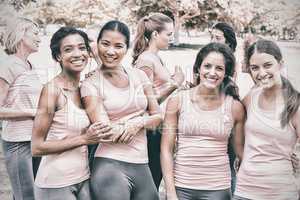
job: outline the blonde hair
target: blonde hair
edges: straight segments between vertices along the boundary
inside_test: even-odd
[[[19,17],[16,18],[16,19],[7,24],[6,31],[4,35],[4,40],[5,50],[8,54],[12,54],[16,53],[19,45],[27,30],[31,28],[36,27],[38,28],[38,24],[27,18]]]
[[[137,31],[136,36],[134,41],[133,54],[133,64],[134,64],[140,54],[145,51],[149,44],[151,37],[152,32],[156,31],[159,33],[165,29],[165,25],[168,23],[173,23],[173,20],[168,16],[161,13],[153,13],[148,16],[146,16],[139,20],[137,28]]]

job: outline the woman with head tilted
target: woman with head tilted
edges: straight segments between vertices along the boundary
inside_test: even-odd
[[[151,80],[156,97],[159,103],[161,103],[173,92],[181,85],[184,80],[184,75],[181,69],[177,65],[175,68],[175,72],[172,76],[169,71],[161,59],[158,54],[160,50],[168,48],[169,42],[173,36],[174,28],[173,20],[169,17],[160,13],[154,13],[149,16],[145,16],[139,21],[133,49],[133,63],[135,67],[144,71]],[[147,135],[148,143],[149,165],[153,178],[157,188],[159,187],[162,178],[159,153],[160,155],[160,142],[161,134],[159,129],[153,131],[149,130]]]
[[[211,35],[211,42],[215,42],[224,44],[228,45],[233,52],[234,53],[236,49],[237,45],[236,35],[234,29],[228,24],[224,22],[218,22],[212,26]],[[236,156],[234,152],[232,137],[229,138],[228,148],[228,152],[231,170],[231,189],[233,193],[235,189],[236,179],[236,173],[234,168],[234,164],[236,160]],[[233,79],[236,80],[237,73],[236,70],[236,66],[240,64],[237,61],[234,68],[234,74]]]
[[[202,48],[197,55],[193,70],[196,76],[196,86],[187,91],[182,91],[170,98],[167,104],[166,116],[164,122],[161,147],[161,157],[163,174],[167,195],[167,199],[178,200],[192,200],[196,199],[217,200],[227,200],[231,199],[231,179],[229,161],[227,150],[228,140],[233,128],[235,149],[238,157],[242,160],[243,148],[243,128],[245,113],[243,106],[239,99],[232,77],[234,72],[235,57],[229,47],[223,44],[217,43],[210,43]]]
[[[299,108],[300,100],[300,96],[299,92],[295,90],[289,81],[281,75],[280,70],[283,66],[283,60],[281,52],[279,48],[274,42],[266,40],[259,40],[248,48],[246,56],[246,61],[248,69],[257,86],[256,88],[251,90],[247,96],[243,100],[247,110],[247,119],[245,125],[245,142],[244,157],[237,175],[237,185],[234,199],[240,200],[249,199],[255,200],[260,199],[297,200],[299,199],[291,160],[291,155],[297,139],[300,137],[300,112]]]
[[[81,95],[91,122],[103,122],[112,128],[108,133],[113,135],[104,139],[107,141],[100,143],[95,153],[95,157],[92,168],[91,185],[93,199],[110,200],[158,200],[158,194],[155,188],[148,165],[147,144],[145,128],[155,128],[161,121],[161,117],[158,104],[154,97],[152,88],[148,78],[144,72],[138,69],[124,68],[121,63],[128,49],[130,41],[130,35],[128,27],[123,23],[119,21],[108,21],[102,28],[97,38],[98,48],[98,53],[101,60],[102,64],[91,76],[84,81],[81,87]]]
[[[80,74],[88,62],[90,49],[87,35],[81,31],[71,27],[62,27],[52,35],[50,46],[53,59],[60,63],[62,70],[60,74],[46,84],[43,88],[39,102],[38,111],[34,122],[34,126],[32,136],[32,155],[43,156],[35,180],[35,193],[36,199],[50,200],[61,199],[68,200],[75,199],[82,200],[91,199],[89,189],[89,178],[90,174],[88,164],[87,145],[97,143],[106,135],[100,134],[108,128],[99,123],[91,124],[88,117],[82,106],[79,88]]]
[[[1,90],[0,97],[0,118],[3,122],[1,134],[4,158],[12,188],[13,195],[16,200],[23,199],[34,199],[34,179],[33,168],[37,168],[38,164],[38,159],[32,157],[30,147],[33,122],[42,86],[38,75],[35,69],[28,60],[28,56],[38,51],[40,40],[38,35],[39,31],[38,25],[29,19],[23,18],[17,18],[8,24],[4,40],[7,56],[1,60],[0,73],[0,86]]]

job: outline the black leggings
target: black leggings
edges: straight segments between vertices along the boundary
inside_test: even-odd
[[[160,129],[157,129],[153,130],[147,130],[147,138],[148,150],[149,166],[152,176],[154,182],[157,189],[158,191],[162,178],[162,173],[160,159],[160,149],[161,135],[161,131]]]
[[[91,186],[92,199],[107,200],[159,200],[158,192],[156,190],[153,180],[152,180],[149,168],[147,164],[139,164],[129,163],[112,159],[96,157],[94,160],[91,176],[90,182]]]

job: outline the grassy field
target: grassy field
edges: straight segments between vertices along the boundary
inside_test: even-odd
[[[194,44],[189,46],[191,48],[176,48],[168,50],[162,51],[160,54],[167,67],[172,71],[175,65],[178,65],[182,67],[186,75],[186,80],[191,80],[191,76],[192,68],[199,46],[206,44],[209,40],[208,35],[203,35],[203,37],[191,38],[183,38],[182,41],[189,44]],[[299,80],[300,72],[299,58],[300,54],[300,43],[288,42],[278,42],[278,43],[282,50],[285,60],[285,73],[287,73],[288,77],[297,89],[300,91],[300,78]],[[31,56],[30,59],[34,64],[37,68],[41,69],[41,72],[47,72],[46,77],[43,81],[51,78],[59,71],[59,67],[51,58],[49,46],[49,37],[44,36],[41,43],[39,52]],[[12,199],[10,187],[6,171],[4,164],[1,144],[0,146],[0,200],[7,200]],[[242,97],[247,93],[252,86],[252,82],[248,74],[239,73],[238,76],[237,83],[240,88],[239,90]],[[124,61],[124,66],[130,66],[131,60],[131,51],[130,49]],[[241,48],[241,41],[239,41],[239,45],[237,54],[238,58],[242,54],[240,50]],[[87,67],[85,71],[88,71],[96,67],[92,64]],[[164,195],[163,188],[162,186],[161,199]]]

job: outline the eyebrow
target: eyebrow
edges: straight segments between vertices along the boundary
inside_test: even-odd
[[[83,43],[79,43],[74,45],[75,44],[68,44],[62,47],[64,48],[69,47],[78,46],[85,45],[84,41]]]

